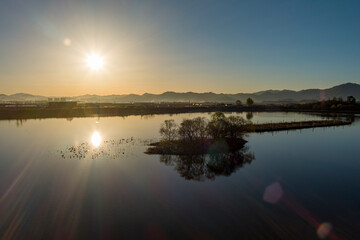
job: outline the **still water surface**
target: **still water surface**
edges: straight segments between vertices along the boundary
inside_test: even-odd
[[[318,239],[331,229],[327,239],[360,239],[360,203],[359,122],[355,121],[351,126],[248,135],[245,150],[238,156],[201,156],[185,158],[143,154],[147,143],[159,139],[158,128],[165,119],[174,119],[179,123],[181,119],[201,116],[210,117],[205,113],[168,115],[95,118],[56,119],[17,121],[0,121],[0,233],[2,238],[35,239],[116,239],[120,238],[177,239],[231,239],[235,238],[252,239]],[[251,116],[240,115],[251,118],[254,123],[320,119],[320,117],[293,113],[255,113]]]

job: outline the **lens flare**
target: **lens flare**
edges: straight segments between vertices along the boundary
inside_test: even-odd
[[[263,200],[266,202],[274,204],[276,203],[282,198],[283,194],[283,190],[279,182],[275,182],[268,186],[267,186],[263,195]]]
[[[72,42],[71,41],[69,38],[65,38],[63,42],[64,45],[66,46],[70,46]]]
[[[324,239],[328,237],[327,236],[331,233],[332,227],[331,223],[326,222],[324,223],[323,223],[319,226],[317,230],[317,234],[320,239]]]

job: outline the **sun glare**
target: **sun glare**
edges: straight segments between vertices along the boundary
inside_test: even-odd
[[[86,62],[88,67],[92,70],[97,71],[103,69],[104,65],[104,59],[101,55],[93,53],[93,54],[88,55],[86,58]]]
[[[97,148],[101,143],[101,137],[99,133],[98,132],[94,132],[92,136],[91,141],[94,147]]]

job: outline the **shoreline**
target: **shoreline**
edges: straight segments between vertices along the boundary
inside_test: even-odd
[[[338,126],[351,125],[353,121],[332,120],[312,120],[314,121],[309,121],[289,122],[271,123],[255,124],[253,125],[253,129],[254,130],[249,133],[256,132],[254,133],[268,132],[281,131],[285,131],[303,129],[313,128]]]
[[[72,108],[51,108],[47,107],[39,108],[0,108],[0,120],[38,119],[55,118],[72,118],[95,117],[103,117],[120,116],[122,117],[136,115],[174,114],[189,113],[232,112],[293,112],[315,114],[359,114],[360,111],[356,110],[352,111],[347,111],[320,109],[290,109],[279,106],[275,106],[255,105],[250,107],[246,106],[210,106],[190,107],[182,106],[178,107],[170,106],[172,107],[165,106],[165,107],[158,105],[133,105],[129,104],[127,105],[121,105],[114,107],[108,107],[104,106],[96,107],[85,107],[87,106]]]

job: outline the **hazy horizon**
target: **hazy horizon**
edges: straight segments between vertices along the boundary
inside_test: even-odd
[[[326,87],[317,88],[297,89],[264,89],[256,91],[250,92],[225,92],[203,91],[174,91],[168,90],[170,91],[156,92],[151,92],[135,93],[129,92],[131,93],[120,93],[100,94],[88,93],[76,95],[65,95],[57,94],[59,95],[39,94],[33,94],[35,93],[21,91],[7,94],[2,92],[0,92],[0,94],[4,94],[10,96],[10,95],[19,94],[28,94],[36,96],[53,97],[73,97],[87,95],[109,96],[110,95],[130,95],[132,94],[137,95],[150,94],[159,95],[167,92],[182,93],[197,93],[201,94],[205,93],[224,94],[253,94],[264,91],[282,91],[286,90],[293,91],[297,91],[313,89],[317,89],[322,90],[331,88],[337,86],[347,84],[357,84],[359,83],[345,82],[347,83],[342,83],[337,85]]]
[[[100,93],[95,90],[92,92],[82,92],[78,94],[66,94],[56,93],[59,91],[55,91],[54,94],[48,94],[54,91],[49,91],[49,93],[43,92],[39,92],[35,90],[31,90],[27,91],[19,89],[18,91],[7,91],[9,92],[4,91],[0,92],[2,94],[11,95],[21,93],[34,95],[47,96],[61,97],[62,96],[66,97],[86,95],[97,95],[101,96],[110,95],[127,95],[131,94],[142,95],[147,93],[152,94],[161,94],[167,92],[186,93],[190,92],[199,93],[209,93],[209,92],[217,94],[234,94],[241,93],[250,94],[268,90],[283,91],[283,90],[298,91],[310,89],[327,89],[332,87],[349,83],[356,84],[360,84],[360,80],[359,82],[341,82],[333,84],[329,84],[321,85],[318,84],[311,86],[303,88],[277,88],[273,87],[267,88],[259,88],[252,90],[246,91],[242,91],[240,87],[239,90],[219,91],[215,89],[213,91],[209,90],[208,91],[201,88],[200,87],[198,91],[189,89],[190,90],[184,90],[174,89],[159,91],[161,90],[148,91],[140,92],[142,91],[126,92],[113,92],[109,91],[108,93]]]
[[[252,94],[264,91],[274,90],[275,91],[285,91],[283,90],[298,91],[312,89],[319,89],[321,90],[330,88],[334,87],[334,86],[331,86],[327,87],[317,88],[297,89],[263,89],[251,92],[225,92],[205,91],[177,91],[167,90],[169,91],[155,92],[149,92],[135,93],[131,92],[127,93],[120,93],[100,94],[88,93],[77,95],[50,95],[34,94],[30,92],[26,92],[22,91],[11,93],[5,95],[22,94],[38,95],[40,96],[59,97],[63,96],[64,97],[70,97],[86,95],[96,95],[100,96],[115,95],[129,95],[133,94],[137,95],[150,94],[162,94],[167,92],[184,93],[204,93],[225,94],[236,94],[240,93],[245,94]],[[334,85],[336,86],[346,84],[359,84],[357,83],[348,82],[346,83],[341,83],[337,85]],[[1,94],[6,94],[4,93],[0,93]]]

